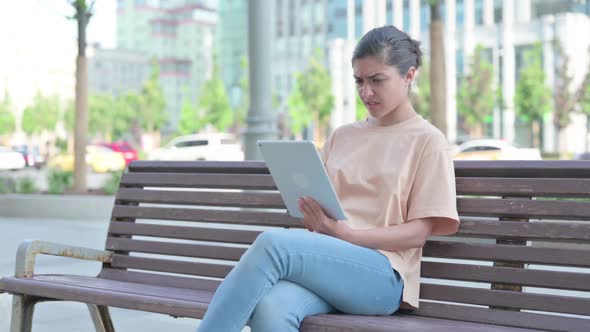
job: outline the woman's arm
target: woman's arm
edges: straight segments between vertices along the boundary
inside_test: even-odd
[[[376,249],[391,251],[422,247],[430,235],[434,233],[441,234],[435,228],[435,224],[447,224],[448,219],[444,218],[432,218],[414,219],[403,224],[392,226],[380,227],[364,230],[356,230],[349,227],[346,223],[334,220],[326,216],[317,202],[310,198],[301,198],[299,204],[299,206],[304,215],[303,223],[308,230],[330,235],[361,246]],[[451,234],[456,232],[457,225],[453,221],[453,225],[444,230],[444,234]]]
[[[423,247],[428,237],[432,234],[433,224],[432,218],[416,219],[403,224],[392,226],[381,227],[364,230],[355,230],[348,227],[335,227],[337,233],[333,235],[344,240],[360,246],[375,249],[380,249],[388,251],[394,251],[415,248],[419,248]]]

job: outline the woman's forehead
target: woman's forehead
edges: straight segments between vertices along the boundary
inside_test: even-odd
[[[378,74],[391,74],[391,72],[395,72],[395,68],[389,65],[384,63],[380,58],[372,56],[368,56],[362,58],[356,59],[353,64],[353,72],[354,76],[359,77],[369,77],[374,76]]]

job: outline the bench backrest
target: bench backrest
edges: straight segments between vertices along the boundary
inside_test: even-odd
[[[590,193],[590,162],[559,161],[523,162],[486,162],[464,161],[455,163],[459,211],[462,223],[457,236],[431,239],[425,247],[422,267],[421,308],[413,313],[427,316],[514,326],[549,329],[582,328],[590,325]],[[301,227],[300,221],[289,216],[264,162],[159,162],[139,161],[131,164],[127,173],[123,175],[113,211],[106,248],[115,252],[112,263],[104,266],[100,277],[200,289],[214,289],[261,231],[270,227]]]

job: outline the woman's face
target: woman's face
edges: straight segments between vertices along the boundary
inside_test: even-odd
[[[372,117],[376,119],[381,119],[395,110],[402,104],[408,100],[408,92],[409,86],[414,76],[415,70],[412,66],[405,76],[401,76],[395,67],[385,64],[379,57],[371,56],[367,56],[355,60],[353,64],[353,73],[358,94]]]

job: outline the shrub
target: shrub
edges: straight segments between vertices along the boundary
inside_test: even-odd
[[[122,176],[122,172],[113,172],[112,174],[111,172],[111,177],[105,182],[102,188],[104,193],[108,195],[112,195],[116,194]]]
[[[40,191],[31,177],[24,177],[17,179],[15,182],[15,192],[18,193],[27,194],[36,193]]]
[[[69,171],[64,171],[55,169],[51,169],[48,174],[48,194],[62,194],[68,189],[72,187],[73,183],[73,172]]]

